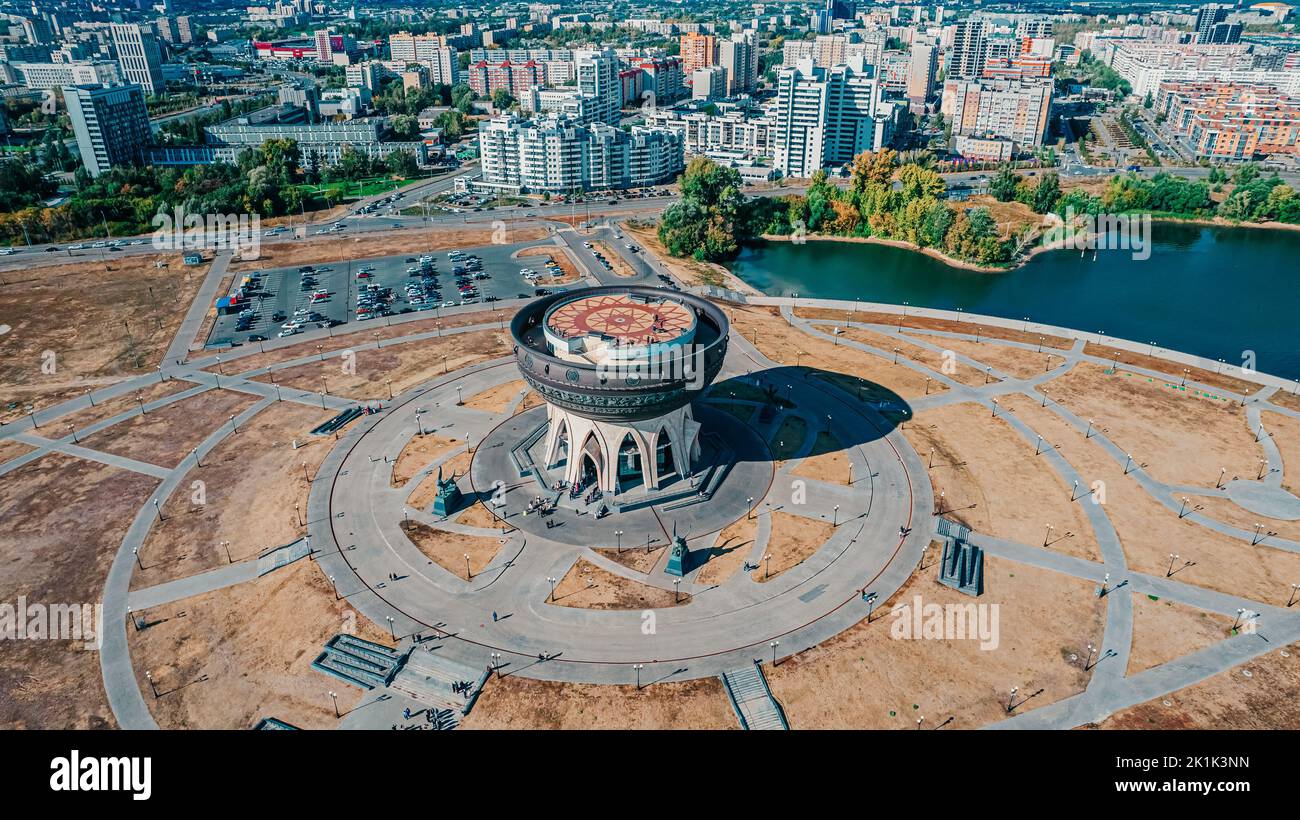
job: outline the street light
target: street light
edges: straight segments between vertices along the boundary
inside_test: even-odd
[[[777,649],[780,644],[780,640],[772,640],[769,645],[772,649],[773,653],[773,666],[777,666]]]
[[[642,687],[641,682],[641,671],[644,667],[644,664],[634,664],[633,667],[636,672],[636,687],[639,691]]]
[[[331,698],[333,702],[334,710],[337,718],[341,717],[338,707],[337,700],[337,695],[333,690],[328,693]]]
[[[552,577],[546,577],[551,587],[550,598],[551,603],[555,601],[555,585],[558,580]]]
[[[617,539],[617,550],[620,555],[621,553],[621,538],[624,533],[622,530],[615,530],[614,533]]]
[[[1173,572],[1173,565],[1176,560],[1180,558],[1180,555],[1171,553],[1169,556],[1169,563],[1166,574],[1166,577],[1171,577]]]

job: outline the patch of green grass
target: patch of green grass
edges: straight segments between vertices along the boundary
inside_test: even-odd
[[[806,420],[798,416],[787,416],[771,439],[771,446],[774,457],[778,460],[787,460],[794,457],[800,450],[808,431],[808,425]]]

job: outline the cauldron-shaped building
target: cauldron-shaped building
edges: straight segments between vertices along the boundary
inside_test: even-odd
[[[605,286],[562,292],[528,304],[517,313],[511,324],[517,364],[525,379],[547,404],[548,428],[543,442],[546,467],[563,466],[567,485],[618,493],[640,486],[653,491],[670,482],[687,478],[700,455],[699,426],[689,405],[717,376],[726,353],[729,326],[724,312],[709,301],[688,294],[647,286]]]

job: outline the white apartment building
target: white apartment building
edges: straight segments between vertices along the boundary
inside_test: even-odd
[[[622,87],[619,75],[621,63],[611,48],[574,51],[574,65],[578,92],[583,96],[591,98],[593,115],[597,121],[616,126],[621,121]]]
[[[1174,45],[1146,42],[1126,42],[1116,48],[1111,64],[1115,71],[1131,84],[1135,96],[1144,97],[1149,93],[1155,96],[1162,82],[1227,82],[1271,85],[1288,94],[1300,94],[1300,71],[1276,70],[1279,63],[1273,50],[1249,44],[1218,44]]]
[[[61,88],[65,86],[95,84],[109,86],[124,84],[118,64],[111,61],[96,60],[92,61],[51,62],[47,63],[18,62],[11,65],[17,73],[19,81],[28,88],[35,89]]]
[[[897,114],[894,105],[882,102],[882,91],[876,79],[859,57],[847,64],[822,69],[809,60],[779,72],[777,83],[777,99],[772,111],[773,120],[772,139],[775,166],[787,177],[808,177],[823,167],[846,164],[862,151],[879,149],[891,140]]]
[[[826,68],[847,63],[854,58],[861,58],[866,65],[879,66],[885,47],[887,32],[883,29],[857,33],[821,35],[812,40],[787,40],[783,47],[783,67],[796,67],[800,62],[811,59],[815,66]]]
[[[565,194],[580,190],[620,189],[656,185],[672,179],[684,169],[683,143],[680,135],[665,129],[634,127],[630,132],[602,123],[582,125],[562,115],[554,115],[530,122],[509,116],[494,118],[479,132],[481,177],[474,187],[513,193],[538,193]]]
[[[749,118],[743,112],[735,110],[716,115],[698,111],[686,112],[669,109],[659,109],[647,117],[647,125],[679,132],[683,137],[686,156],[704,155],[716,158],[739,158],[751,160],[772,155],[773,120],[768,116]]]

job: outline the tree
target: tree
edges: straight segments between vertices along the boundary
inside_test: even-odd
[[[415,140],[419,135],[419,129],[418,120],[413,116],[406,114],[400,114],[393,117],[390,121],[390,127],[394,135],[400,139],[407,140]]]
[[[1031,204],[1031,208],[1037,213],[1044,214],[1052,211],[1061,195],[1059,176],[1055,171],[1050,171],[1043,174],[1034,190]]]
[[[705,157],[695,157],[687,166],[681,182],[681,199],[665,210],[659,224],[658,238],[674,256],[692,256],[703,261],[717,261],[732,258],[738,253],[741,242],[751,237],[754,226],[746,208],[746,199],[741,192],[742,181],[738,171],[720,165]]]
[[[419,166],[415,155],[408,151],[397,150],[390,153],[384,162],[393,175],[409,179],[419,174]]]
[[[516,99],[504,88],[499,88],[492,92],[492,104],[497,111],[502,111],[507,110],[516,103]]]
[[[1009,165],[1003,164],[991,182],[989,188],[990,192],[998,201],[1009,202],[1016,198],[1017,188],[1019,177],[1010,169]]]
[[[915,164],[903,165],[899,172],[899,178],[902,186],[901,190],[904,200],[915,200],[927,197],[936,199],[942,196],[946,189],[943,179],[935,172]]]

